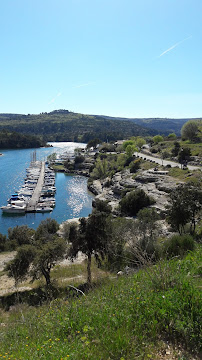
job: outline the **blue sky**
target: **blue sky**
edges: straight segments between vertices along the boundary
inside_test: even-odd
[[[0,0],[0,50],[0,113],[32,113],[49,112],[55,109],[65,109],[86,114],[102,114],[112,116],[135,117],[202,117],[202,0]]]

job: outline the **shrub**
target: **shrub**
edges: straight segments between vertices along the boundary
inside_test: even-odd
[[[83,155],[77,155],[75,158],[75,164],[81,163],[84,162],[85,158]]]
[[[153,142],[156,144],[163,141],[163,137],[161,135],[157,135],[153,137]]]
[[[136,173],[136,171],[140,168],[141,160],[142,159],[136,159],[135,161],[131,163],[130,168],[130,172],[132,173]]]
[[[188,251],[192,251],[194,249],[194,245],[195,245],[193,237],[190,235],[174,235],[164,243],[164,247],[163,251],[165,255],[166,253],[167,258],[169,258],[175,256],[184,256]]]
[[[121,211],[132,216],[137,214],[139,210],[145,207],[151,205],[154,201],[141,189],[137,189],[139,190],[133,191],[123,197],[120,202]]]

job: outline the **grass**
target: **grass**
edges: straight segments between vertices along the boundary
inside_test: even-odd
[[[200,170],[196,170],[192,171],[187,169],[185,170],[183,170],[177,167],[173,167],[168,169],[169,175],[180,180],[180,181],[189,182],[201,182],[201,172]]]
[[[165,339],[173,344],[181,344],[192,352],[199,352],[200,340],[200,326],[201,304],[199,276],[201,255],[201,250],[197,248],[195,252],[188,254],[184,260],[178,260],[162,261],[158,264],[150,268],[127,277],[102,281],[99,286],[89,292],[87,296],[74,299],[56,300],[48,305],[37,308],[30,308],[24,305],[15,308],[8,313],[0,313],[0,355],[6,359],[44,359],[48,360],[67,359],[88,359],[92,360],[111,359],[123,360],[134,359],[156,359]],[[191,359],[194,355],[188,355],[182,359]]]
[[[198,156],[202,157],[202,143],[193,143],[187,140],[185,141],[180,140],[179,142],[182,149],[183,148],[190,148],[192,157],[193,156]],[[174,144],[176,140],[171,141],[171,140],[167,141],[163,141],[156,145],[155,145],[151,147],[157,151],[158,152],[153,155],[160,155],[161,157],[161,153],[157,150],[165,151],[171,154],[172,149],[174,148]]]
[[[52,165],[50,166],[54,169],[52,170],[59,171],[65,171],[65,169],[64,165]]]
[[[194,156],[198,156],[202,157],[202,143],[192,143],[189,141],[181,141],[180,144],[183,149],[183,147],[186,148],[190,148],[191,150],[191,155]]]
[[[145,161],[141,161],[140,166],[141,170],[148,170],[153,168],[157,165],[149,161],[143,160]]]

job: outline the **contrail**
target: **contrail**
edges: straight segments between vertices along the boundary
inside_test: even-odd
[[[57,97],[61,96],[62,93],[60,91],[48,104],[54,103],[57,98]]]
[[[91,82],[83,84],[73,86],[73,88],[78,88],[88,86],[94,84],[94,82]]]
[[[192,36],[192,35],[184,39],[179,42],[178,42],[166,50],[157,57],[160,57],[164,55],[175,48],[176,47],[185,41],[191,38]]]

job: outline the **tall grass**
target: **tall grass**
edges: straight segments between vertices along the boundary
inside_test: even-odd
[[[200,342],[200,319],[202,306],[200,294],[200,281],[199,274],[200,270],[201,250],[199,249],[188,254],[184,260],[178,260],[162,261],[148,269],[142,270],[130,276],[117,279],[103,280],[102,286],[97,287],[86,295],[75,299],[54,300],[50,305],[37,308],[29,308],[25,306],[17,307],[10,311],[9,316],[3,312],[0,316],[0,355],[6,359],[45,359],[49,360],[66,359],[88,359],[92,360],[117,359],[121,360],[134,359],[156,359],[156,350],[160,339],[166,339],[173,343],[180,343],[189,350],[199,352]]]

